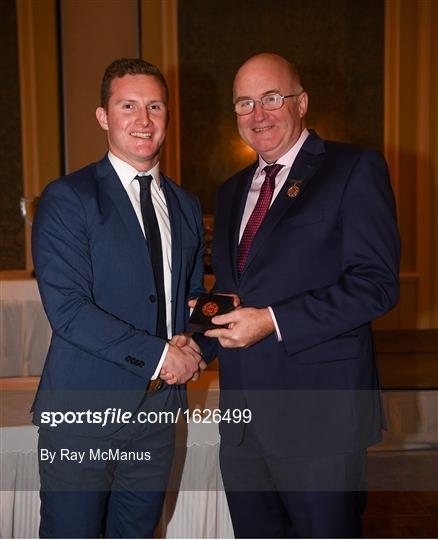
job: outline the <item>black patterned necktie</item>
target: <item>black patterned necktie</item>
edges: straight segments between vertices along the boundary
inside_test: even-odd
[[[154,275],[157,294],[158,311],[156,335],[167,340],[166,305],[164,283],[163,261],[161,237],[158,223],[151,195],[151,182],[154,178],[150,175],[142,176],[138,175],[134,178],[139,181],[140,187],[140,202],[145,234],[151,260]]]
[[[273,165],[265,166],[263,170],[266,174],[265,179],[261,188],[258,199],[244,230],[241,240],[238,247],[237,264],[237,268],[239,275],[243,272],[251,246],[255,236],[265,217],[269,209],[272,198],[275,188],[275,178],[283,166],[278,163]]]

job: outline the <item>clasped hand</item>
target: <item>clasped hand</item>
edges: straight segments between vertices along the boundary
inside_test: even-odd
[[[190,380],[197,380],[199,377],[200,370],[204,370],[207,364],[202,358],[200,349],[196,342],[191,337],[181,334],[173,337],[171,341],[160,372],[160,378],[164,380],[167,384],[182,384]]]
[[[275,326],[270,312],[268,308],[251,308],[253,307],[242,308],[240,304],[240,297],[233,293],[228,293],[225,295],[233,297],[233,304],[235,309],[231,312],[226,314],[213,317],[212,322],[218,325],[225,325],[228,327],[208,330],[204,334],[205,336],[218,339],[222,347],[227,348],[241,348],[248,347],[266,337],[275,331]],[[196,304],[197,299],[193,299],[188,302],[189,308],[194,308]]]
[[[227,348],[237,348],[248,347],[259,341],[274,332],[275,326],[271,315],[268,308],[258,308],[246,307],[244,308],[238,308],[229,313],[217,316],[212,319],[212,323],[220,325],[227,325],[226,328],[211,329],[205,332],[205,336],[218,339],[222,347]]]

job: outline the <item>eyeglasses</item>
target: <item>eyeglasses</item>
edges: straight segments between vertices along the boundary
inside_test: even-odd
[[[284,103],[284,99],[292,97],[296,97],[300,95],[302,91],[301,92],[284,96],[278,93],[273,93],[265,95],[258,100],[250,99],[243,99],[239,100],[234,103],[234,109],[236,114],[240,116],[247,115],[253,112],[256,103],[259,102],[264,109],[269,111],[278,109],[282,107]]]

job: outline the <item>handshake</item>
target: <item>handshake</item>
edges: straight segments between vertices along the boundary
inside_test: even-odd
[[[199,377],[200,370],[204,370],[207,366],[206,362],[202,358],[200,349],[196,342],[191,337],[181,334],[174,336],[171,341],[160,372],[160,378],[168,384],[183,384],[190,380],[197,380]]]
[[[274,331],[274,324],[268,309],[240,308],[240,298],[234,293],[225,293],[219,296],[228,296],[232,298],[233,311],[213,317],[213,325],[222,325],[226,327],[209,330],[204,334],[209,337],[217,338],[223,347],[247,347],[268,335]],[[201,370],[205,369],[207,365],[202,356],[198,344],[190,337],[183,334],[173,336],[171,341],[159,375],[167,384],[182,384],[188,381],[198,379]],[[198,299],[192,299],[187,303],[190,308],[195,308]]]

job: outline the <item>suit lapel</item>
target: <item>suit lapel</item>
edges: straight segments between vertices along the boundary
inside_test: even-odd
[[[253,241],[242,276],[243,276],[258,252],[284,214],[292,208],[302,195],[319,167],[324,157],[324,143],[312,129],[309,135],[298,154],[292,166],[287,179],[269,210]],[[289,197],[288,190],[294,185],[299,187],[299,194],[295,197]]]
[[[127,236],[129,240],[133,245],[133,251],[136,255],[133,259],[138,260],[136,256],[140,257],[141,262],[152,270],[152,268],[146,241],[131,202],[128,195],[110,162],[107,156],[96,164],[96,171],[100,191],[108,195],[114,207],[119,214],[128,232]]]
[[[153,279],[153,274],[151,261],[145,238],[130,200],[122,184],[110,162],[107,157],[96,164],[96,172],[100,191],[108,195],[113,205],[119,214],[128,232],[129,241],[133,244],[133,253],[139,255],[132,260],[139,260],[142,265],[149,269],[151,279]],[[172,246],[172,300],[176,299],[180,277],[182,241],[181,236],[181,212],[179,200],[164,174],[160,174],[160,179],[166,200],[171,230]],[[172,301],[172,321],[174,326],[175,320],[176,302]]]
[[[176,301],[178,288],[179,286],[182,255],[181,218],[181,210],[179,201],[174,191],[164,175],[160,173],[160,179],[166,200],[168,211],[171,230],[172,248],[172,270],[171,274],[172,290],[172,325],[175,326],[176,314],[175,312],[177,303]]]

